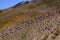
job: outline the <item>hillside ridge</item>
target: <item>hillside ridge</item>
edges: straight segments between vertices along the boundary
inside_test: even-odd
[[[37,0],[33,1],[32,2],[21,5],[16,6],[15,8],[11,8],[4,10],[1,12],[0,13],[0,40],[60,40],[60,0],[58,3],[57,0],[53,1],[55,0],[47,0],[49,1],[45,0],[47,1],[44,0],[40,2],[40,0],[37,1]]]

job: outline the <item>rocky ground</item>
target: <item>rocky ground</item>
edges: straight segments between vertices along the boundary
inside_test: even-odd
[[[22,22],[23,23],[17,22],[17,23],[13,25],[9,25],[12,27],[9,27],[11,28],[7,27],[2,30],[0,30],[0,40],[60,40],[60,11],[58,10],[59,11],[55,10],[54,10],[51,12],[45,12],[41,15],[38,16],[31,20]]]
[[[41,3],[39,2],[38,1],[41,1],[39,0],[36,2],[35,0],[35,2],[31,2],[27,4],[24,4],[15,8],[10,8],[5,10],[1,12],[0,13],[0,40],[60,40],[60,8],[59,10],[60,6],[59,3],[60,5],[60,1],[56,0],[53,0],[53,3],[52,0],[51,0],[49,4],[49,1],[47,1],[47,2],[43,0],[43,2]],[[50,6],[48,5],[50,4]],[[44,2],[44,5],[43,3]],[[52,3],[54,4],[51,4]]]

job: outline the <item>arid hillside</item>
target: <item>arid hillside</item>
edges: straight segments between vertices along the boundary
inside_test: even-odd
[[[0,40],[60,40],[60,0],[34,0],[30,2],[29,3],[23,4],[19,6],[17,6],[13,8],[6,9],[0,12]]]

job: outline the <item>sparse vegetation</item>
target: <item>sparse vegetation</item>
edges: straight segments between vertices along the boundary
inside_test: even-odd
[[[36,2],[35,4],[36,0],[35,2],[29,2],[31,3],[25,2],[29,4],[24,4],[15,8],[9,9],[11,10],[8,9],[4,11],[0,14],[0,29],[2,29],[1,31],[0,32],[0,40],[3,39],[4,38],[5,39],[6,37],[6,40],[53,40],[57,39],[58,40],[59,37],[60,39],[60,34],[59,36],[60,32],[60,16],[59,12],[60,14],[60,10],[57,10],[53,9],[53,6],[55,6],[59,5],[60,7],[59,3],[60,5],[59,1],[58,3],[57,0],[42,0],[41,4],[40,2],[39,4],[37,0],[37,4]],[[44,5],[48,6],[48,7],[47,9]],[[9,32],[10,27],[11,29]],[[5,29],[2,28],[7,28]],[[9,36],[4,36],[7,35]],[[2,37],[3,35],[3,38]]]
[[[27,35],[28,31],[24,32],[23,31],[21,38],[21,40],[27,40],[26,37],[27,39]]]

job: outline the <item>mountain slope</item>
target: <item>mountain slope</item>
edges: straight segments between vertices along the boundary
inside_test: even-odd
[[[29,2],[31,3],[20,5],[22,6],[18,6],[15,8],[13,8],[5,10],[0,13],[0,40],[60,40],[60,8],[59,10],[58,6],[60,6],[60,5],[55,6],[57,5],[51,6],[50,4],[50,6],[46,4],[43,2],[42,3],[38,2]],[[53,1],[54,3],[53,4],[57,3],[54,1]]]

